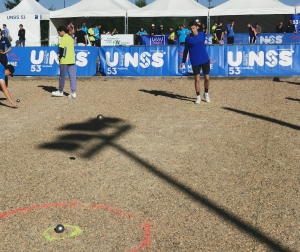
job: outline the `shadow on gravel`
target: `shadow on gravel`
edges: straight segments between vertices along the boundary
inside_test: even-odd
[[[52,92],[57,90],[57,88],[52,86],[48,86],[40,85],[41,86],[37,86],[39,87],[43,89],[43,90],[47,92],[52,93]],[[69,95],[69,93],[63,92],[65,96]]]
[[[279,77],[274,77],[273,80],[275,82],[284,82],[288,84],[299,85],[300,85],[300,82],[285,81],[281,81]]]
[[[300,102],[300,99],[298,99],[290,97],[286,97],[285,99],[293,101],[297,101]]]
[[[163,171],[149,162],[123,147],[115,143],[114,140],[123,136],[131,130],[132,126],[126,123],[124,120],[116,118],[106,118],[102,120],[93,119],[80,123],[68,124],[60,128],[59,131],[67,131],[65,134],[61,135],[53,142],[40,145],[39,148],[44,149],[67,151],[71,151],[81,149],[87,149],[86,143],[91,140],[99,140],[99,143],[87,150],[81,157],[87,159],[95,155],[100,153],[100,151],[107,147],[113,148],[121,154],[126,156],[137,163],[141,168],[146,170],[174,188],[183,192],[193,200],[222,218],[230,224],[236,227],[241,231],[253,237],[274,251],[283,252],[294,252],[290,249],[282,245],[277,241],[266,234],[260,231],[254,226],[242,220],[242,218],[226,210],[221,206],[182,183],[177,178],[170,176],[167,172]],[[113,130],[113,133],[105,133],[106,129]]]
[[[139,91],[143,92],[157,96],[162,96],[174,99],[184,100],[189,101],[194,101],[194,99],[189,97],[184,96],[177,94],[173,94],[175,93],[159,90],[148,90],[140,89]]]
[[[287,127],[292,128],[290,129],[300,130],[300,126],[288,123],[283,121],[268,117],[252,113],[251,113],[244,111],[231,108],[225,107],[223,107],[223,109],[237,113],[248,116],[263,120],[267,121]]]

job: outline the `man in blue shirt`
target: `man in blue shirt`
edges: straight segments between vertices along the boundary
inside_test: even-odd
[[[142,26],[140,29],[136,34],[136,45],[142,45],[142,36],[147,35],[147,33]]]
[[[199,105],[201,101],[200,92],[200,72],[202,68],[202,70],[204,77],[204,86],[205,90],[204,94],[204,98],[206,102],[211,102],[208,94],[209,84],[210,63],[210,59],[208,54],[206,50],[205,40],[205,36],[204,32],[199,32],[197,24],[194,20],[188,24],[193,35],[186,37],[185,43],[185,47],[182,62],[180,65],[180,68],[183,68],[184,64],[185,64],[188,53],[189,53],[190,60],[195,78],[195,84],[196,98],[195,103]]]
[[[88,38],[88,26],[87,28],[85,21],[82,25],[82,26],[81,30],[85,32],[86,33],[86,37],[87,41],[89,41]]]
[[[95,44],[98,48],[100,46],[99,42],[100,38],[100,32],[97,25],[96,25],[94,29]]]
[[[185,45],[185,41],[187,36],[188,35],[190,34],[190,30],[183,27],[185,26],[181,25],[180,24],[180,28],[177,32],[179,40],[179,42],[181,46]]]
[[[227,44],[234,44],[234,20],[231,20],[229,25],[228,23],[226,27],[227,37]]]
[[[7,88],[5,82],[5,77],[10,76],[8,75],[13,76],[14,70],[14,66],[10,65],[7,65],[5,68],[1,63],[0,66],[0,86],[1,90],[5,95],[14,108],[18,108],[17,104],[12,100],[10,93]]]

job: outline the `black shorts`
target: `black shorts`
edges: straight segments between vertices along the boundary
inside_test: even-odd
[[[227,37],[227,44],[234,44],[234,37]]]
[[[193,74],[195,75],[200,74],[200,70],[202,69],[203,75],[206,75],[210,73],[210,61],[209,61],[205,63],[197,66],[193,66],[192,68],[193,70]]]

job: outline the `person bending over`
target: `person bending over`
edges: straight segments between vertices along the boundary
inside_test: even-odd
[[[13,76],[14,70],[14,66],[10,65],[7,65],[5,68],[1,63],[0,66],[0,84],[1,90],[5,95],[14,108],[18,108],[17,104],[12,100],[10,93],[7,88],[5,82],[5,77],[10,76],[8,75]]]
[[[188,24],[192,33],[191,35],[186,37],[185,43],[185,47],[182,62],[180,65],[180,68],[183,68],[184,64],[185,64],[188,53],[189,55],[195,78],[195,84],[196,98],[195,103],[199,105],[201,101],[200,92],[200,70],[202,70],[204,77],[204,87],[205,91],[204,94],[204,98],[206,102],[210,102],[209,93],[208,95],[209,84],[210,62],[209,56],[206,50],[205,40],[205,36],[204,32],[198,32],[197,22],[193,21]]]

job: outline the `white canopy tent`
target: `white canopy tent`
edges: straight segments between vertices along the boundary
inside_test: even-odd
[[[128,17],[185,17],[192,16],[190,17],[203,16],[208,16],[208,8],[205,7],[198,3],[193,0],[187,0],[183,1],[175,0],[157,0],[152,3],[144,7],[137,10],[128,10]]]
[[[18,39],[19,24],[22,24],[26,32],[26,46],[40,46],[41,44],[40,24],[40,20],[50,20],[50,11],[44,7],[34,0],[22,0],[16,7],[6,12],[0,13],[0,18],[2,21],[2,23],[5,23],[10,32],[10,36],[13,38],[12,44],[13,46]]]
[[[57,36],[56,28],[61,25],[65,25],[65,23],[61,23],[62,19],[74,17],[125,17],[125,34],[127,30],[127,11],[130,9],[139,9],[138,7],[127,0],[83,0],[75,4],[66,8],[59,10],[50,12],[50,26],[51,36]]]
[[[284,4],[277,0],[249,0],[245,1],[237,0],[230,0],[216,7],[209,10],[210,16],[219,16],[242,15],[261,15],[282,14],[295,14],[295,7]]]

